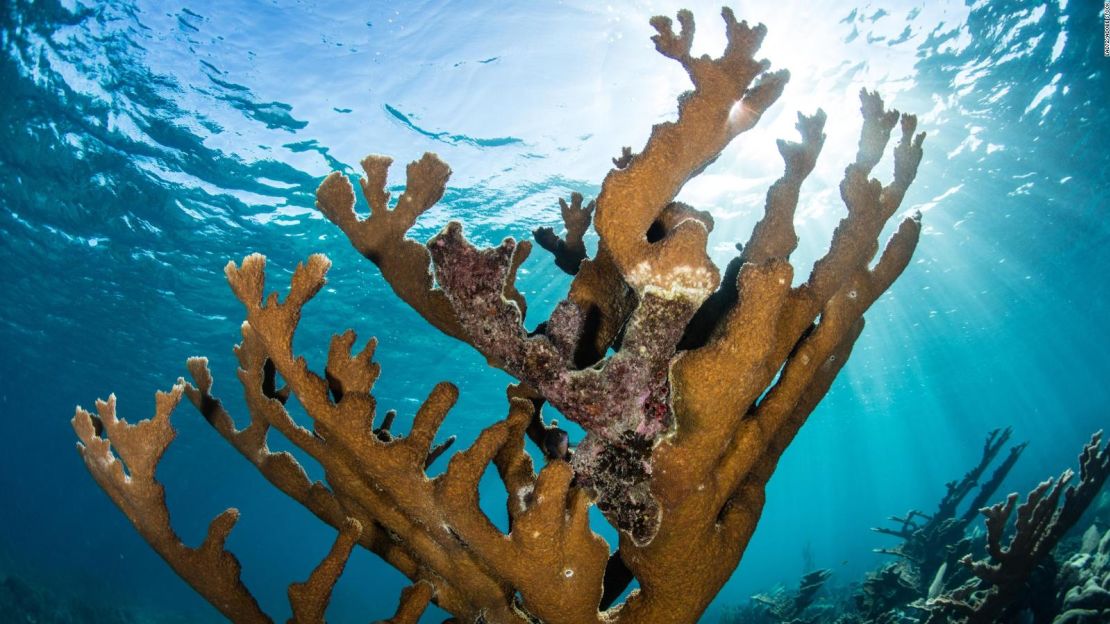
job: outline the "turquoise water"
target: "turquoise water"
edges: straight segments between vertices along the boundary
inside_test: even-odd
[[[680,67],[653,51],[647,17],[688,6],[698,18],[696,50],[717,54],[725,38],[713,3],[371,3],[125,2],[97,4],[9,1],[0,4],[0,293],[0,405],[6,424],[0,444],[0,574],[18,574],[62,596],[212,622],[219,617],[162,563],[91,480],[73,449],[72,410],[115,391],[122,416],[134,421],[152,414],[154,389],[169,389],[192,354],[210,356],[218,395],[243,418],[233,354],[243,313],[223,281],[223,264],[257,250],[269,256],[271,283],[287,283],[292,267],[312,252],[326,252],[334,262],[327,289],[309,305],[294,347],[320,366],[330,334],[349,327],[380,340],[378,404],[410,415],[436,381],[452,380],[463,394],[444,427],[466,444],[504,411],[505,374],[490,371],[472,350],[436,332],[392,295],[378,274],[312,206],[314,188],[331,169],[350,172],[367,152],[389,154],[402,164],[434,150],[454,169],[449,192],[411,233],[425,239],[451,219],[465,220],[472,241],[490,243],[559,222],[557,198],[578,190],[591,197],[622,145],[640,148],[652,124],[674,116],[674,97],[688,87]],[[706,617],[778,581],[792,584],[803,568],[803,550],[847,581],[876,566],[884,540],[867,529],[891,514],[935,505],[944,485],[976,461],[986,430],[1013,424],[1016,439],[1032,442],[1003,489],[1022,490],[1069,465],[1092,430],[1110,423],[1108,302],[1110,61],[1102,57],[1102,8],[1091,1],[866,3],[781,0],[770,6],[738,4],[737,16],[768,24],[764,55],[794,75],[786,92],[756,130],[741,136],[680,198],[714,213],[713,256],[723,264],[761,213],[765,189],[782,171],[773,140],[794,137],[795,112],[825,108],[829,137],[817,170],[802,190],[798,274],[822,252],[842,209],[835,189],[859,129],[857,90],[875,87],[893,107],[918,113],[927,133],[925,161],[902,208],[923,211],[925,230],[913,264],[868,314],[868,325],[839,380],[784,457],[769,487],[767,508],[745,559]],[[270,614],[285,617],[285,585],[308,575],[335,535],[271,488],[186,405],[174,417],[180,434],[160,468],[179,533],[195,544],[214,515],[235,505],[243,516],[228,545],[244,563],[244,578]],[[367,553],[356,553],[333,598],[332,622],[367,621],[391,615],[404,578]],[[540,250],[526,263],[518,284],[530,301],[529,324],[546,317],[570,281]],[[496,478],[484,482],[483,505],[501,522]]]

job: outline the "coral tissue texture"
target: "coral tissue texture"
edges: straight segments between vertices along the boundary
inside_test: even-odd
[[[335,546],[309,578],[288,590],[296,622],[321,622],[332,587],[353,547],[369,548],[414,581],[391,622],[414,622],[431,600],[463,622],[630,623],[695,622],[736,567],[761,515],[765,486],[779,458],[842,368],[863,326],[863,314],[906,267],[919,237],[919,216],[904,219],[881,253],[877,238],[913,181],[922,153],[915,117],[886,110],[877,94],[861,92],[863,127],[855,160],[847,166],[840,189],[847,210],[825,254],[797,287],[789,259],[798,242],[792,225],[800,188],[823,146],[825,114],[799,115],[800,142],[779,142],[786,170],[767,194],[765,214],[723,272],[710,260],[705,246],[714,222],[708,213],[674,200],[684,184],[710,164],[735,137],[754,126],[781,94],[789,75],[754,57],[766,32],[722,11],[728,43],[720,58],[692,57],[693,16],[653,18],[655,48],[686,69],[694,88],[679,100],[677,120],[657,125],[639,153],[624,147],[593,202],[561,202],[567,234],[538,229],[535,238],[573,278],[569,292],[548,319],[529,331],[523,324],[527,304],[514,285],[517,270],[531,250],[531,242],[510,240],[482,250],[467,241],[461,223],[449,223],[425,244],[406,238],[407,229],[444,194],[451,169],[431,153],[408,165],[406,189],[392,205],[385,184],[390,158],[366,157],[360,184],[371,213],[355,214],[355,190],[347,177],[334,172],[318,187],[317,206],[379,270],[396,294],[439,330],[476,348],[491,364],[519,380],[508,391],[508,416],[486,428],[470,447],[454,454],[443,472],[432,478],[425,471],[450,442],[434,443],[459,390],[449,383],[436,384],[404,436],[391,432],[396,414],[377,417],[372,389],[379,372],[373,339],[360,347],[352,331],[334,336],[324,371],[314,372],[291,348],[303,305],[324,285],[329,260],[316,254],[298,267],[285,297],[264,291],[265,258],[257,253],[226,267],[228,281],[247,312],[237,353],[250,421],[241,430],[215,395],[205,359],[189,360],[192,378],[159,395],[156,416],[133,426],[117,418],[114,398],[97,404],[97,416],[79,408],[73,422],[89,471],[157,552],[217,609],[236,622],[270,621],[239,579],[239,563],[223,546],[238,516],[232,509],[213,520],[207,539],[197,549],[184,546],[173,530],[154,466],[175,435],[169,415],[184,396],[269,481],[339,531]],[[477,481],[493,463],[509,494],[510,531],[497,530],[478,506]],[[324,482],[310,482],[294,455],[270,451],[266,439],[274,429],[324,469]],[[588,509],[592,504],[620,531],[613,549],[589,528]],[[870,176],[894,134],[894,177],[886,185]],[[575,441],[541,414],[545,407],[582,426],[586,437]],[[310,419],[296,423],[283,406],[293,394]],[[582,239],[592,223],[599,241],[591,258]],[[618,605],[613,601],[633,578],[640,586]],[[526,443],[543,451],[538,474]]]

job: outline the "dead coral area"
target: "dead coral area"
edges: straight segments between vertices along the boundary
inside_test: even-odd
[[[1062,610],[1052,624],[1087,624],[1110,621],[1110,524],[1092,524],[1084,534],[1074,555],[1063,561],[1058,572],[1057,594]]]
[[[1021,622],[1028,624],[1092,624],[1110,621],[1110,494],[1099,494],[1110,474],[1110,446],[1102,445],[1099,432],[1081,450],[1078,475],[1070,469],[1037,485],[1023,498],[1014,492],[998,503],[987,505],[1027,445],[1023,443],[1010,446],[1001,462],[997,459],[1013,433],[1009,428],[991,431],[984,444],[981,460],[960,479],[949,483],[936,511],[930,514],[917,510],[888,519],[892,526],[873,530],[900,539],[899,545],[877,551],[898,558],[856,583],[828,583],[828,570],[805,574],[797,591],[778,590],[753,596],[747,604],[731,608],[721,623],[814,624],[974,624]],[[997,460],[994,470],[986,477],[986,470]],[[982,526],[972,520],[983,517]],[[968,505],[963,501],[974,493]]]
[[[826,600],[818,600],[826,583],[832,574],[832,570],[821,569],[811,571],[803,575],[796,588],[777,587],[769,592],[754,595],[746,605],[729,607],[721,623],[768,624],[800,624],[817,621],[832,614],[835,606]]]
[[[157,395],[154,417],[131,424],[119,417],[114,396],[74,415],[79,451],[90,473],[158,554],[221,613],[235,622],[271,622],[240,577],[240,562],[224,546],[239,516],[232,508],[214,518],[201,545],[186,546],[175,531],[156,467],[177,434],[169,418],[183,398],[270,483],[336,530],[335,543],[308,577],[288,586],[294,622],[323,622],[332,589],[354,547],[370,550],[413,581],[390,623],[414,622],[433,601],[462,623],[695,623],[736,568],[761,516],[767,484],[782,454],[833,383],[864,327],[863,315],[907,267],[921,233],[920,215],[904,216],[884,248],[878,239],[916,177],[924,138],[914,116],[887,109],[878,94],[862,91],[860,145],[839,186],[847,212],[806,279],[796,286],[790,258],[799,243],[793,225],[801,187],[823,147],[825,114],[799,115],[800,142],[779,141],[785,173],[768,191],[763,217],[723,272],[710,259],[706,244],[714,221],[708,212],[675,200],[684,185],[711,164],[734,138],[751,128],[782,93],[789,75],[756,58],[766,28],[739,21],[728,8],[722,11],[728,44],[719,58],[691,55],[695,24],[690,12],[653,19],[655,49],[687,71],[693,88],[679,99],[677,118],[655,126],[641,151],[621,150],[593,202],[579,196],[561,204],[567,234],[541,229],[533,236],[573,278],[567,295],[545,321],[526,329],[527,302],[516,286],[516,274],[532,249],[532,242],[507,239],[495,247],[477,248],[454,221],[424,244],[407,237],[410,227],[443,197],[451,169],[433,153],[407,165],[405,191],[394,201],[385,186],[391,158],[373,155],[363,160],[360,186],[370,214],[357,214],[355,188],[344,174],[331,173],[317,189],[316,206],[378,270],[395,293],[437,330],[470,346],[517,382],[507,389],[507,416],[494,416],[474,443],[450,456],[445,470],[433,475],[427,469],[452,441],[439,433],[461,390],[446,382],[435,384],[415,414],[377,414],[375,340],[362,342],[349,330],[333,336],[323,371],[314,371],[292,345],[305,305],[323,289],[331,260],[317,253],[297,267],[285,296],[266,290],[266,258],[256,252],[226,266],[225,274],[246,315],[236,352],[248,417],[237,419],[217,396],[205,358],[188,360],[190,378]],[[478,482],[490,466],[497,471],[508,499],[509,531],[497,528],[478,504]],[[614,549],[590,528],[589,509],[595,505],[620,534]],[[871,175],[892,142],[893,177],[885,184]],[[802,587],[792,611],[801,611],[823,579],[815,577]],[[583,427],[585,438],[573,440],[553,421],[556,414]],[[582,239],[591,225],[598,238],[597,252],[589,258]],[[275,435],[302,451],[298,456],[270,449]],[[301,461],[318,464],[323,480],[311,481]],[[294,398],[308,418],[295,420],[285,405]],[[639,586],[619,605],[613,601],[633,580]]]

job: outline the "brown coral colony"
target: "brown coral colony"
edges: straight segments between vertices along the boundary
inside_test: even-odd
[[[433,442],[459,391],[449,383],[436,384],[404,437],[390,432],[392,413],[376,424],[374,339],[358,351],[353,331],[334,336],[323,375],[314,373],[291,347],[302,308],[323,286],[330,261],[318,254],[298,266],[286,297],[264,293],[265,257],[255,254],[225,268],[229,283],[247,312],[236,353],[251,422],[239,430],[218,398],[205,359],[189,360],[192,383],[180,380],[170,393],[159,393],[155,418],[132,425],[116,418],[114,398],[97,404],[97,417],[79,408],[73,422],[87,468],[154,549],[218,610],[235,622],[270,622],[239,578],[239,563],[223,546],[238,514],[230,509],[212,522],[207,539],[196,550],[183,545],[172,528],[155,467],[175,435],[168,416],[185,395],[215,429],[273,484],[340,532],[335,546],[307,581],[289,587],[295,622],[322,622],[332,587],[355,544],[379,555],[414,582],[391,622],[414,622],[431,600],[463,622],[630,623],[695,622],[734,570],[761,516],[765,487],[782,453],[831,385],[863,328],[863,314],[905,268],[919,239],[919,217],[905,218],[874,264],[880,231],[897,210],[923,156],[915,117],[886,110],[877,94],[862,92],[863,127],[857,156],[839,186],[848,211],[807,280],[795,287],[789,258],[798,243],[792,224],[801,186],[822,148],[825,113],[799,117],[800,143],[779,142],[786,172],[768,191],[764,216],[722,275],[705,247],[713,222],[710,214],[675,201],[678,192],[779,98],[789,76],[754,58],[766,29],[739,21],[725,8],[727,47],[719,58],[690,55],[695,22],[688,11],[678,13],[679,32],[668,18],[653,18],[655,48],[685,68],[695,88],[680,99],[677,120],[656,125],[642,151],[623,150],[593,203],[576,196],[562,206],[566,238],[542,227],[534,236],[573,279],[567,298],[532,332],[523,325],[527,303],[515,286],[516,272],[531,250],[531,242],[507,239],[495,248],[477,249],[452,222],[424,245],[405,236],[418,217],[441,199],[451,170],[432,153],[408,165],[406,189],[392,208],[385,186],[389,157],[366,157],[361,187],[371,213],[356,215],[354,188],[345,176],[334,172],[318,187],[317,206],[380,271],[395,293],[435,327],[472,347],[519,382],[509,388],[509,415],[485,429],[470,447],[454,454],[445,472],[430,479],[424,469],[446,448]],[[497,529],[478,506],[477,482],[492,462],[509,493],[509,533]],[[324,482],[311,482],[294,456],[268,448],[269,431],[276,430],[322,466]],[[616,554],[590,527],[588,507],[595,503],[621,534]],[[540,415],[544,404],[582,426],[587,435],[569,450],[565,433]],[[897,126],[893,180],[886,186],[870,176]],[[294,421],[283,405],[294,394],[311,419],[311,431]],[[544,449],[545,464],[536,472],[524,438]],[[592,222],[598,237],[597,252],[589,258],[582,240]],[[633,577],[640,585],[621,604],[610,604]]]

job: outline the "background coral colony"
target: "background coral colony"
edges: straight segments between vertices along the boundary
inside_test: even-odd
[[[756,56],[792,73],[778,97],[749,95],[767,110],[676,198],[692,208],[616,212],[621,186],[606,173],[651,170],[652,125],[679,121],[675,97],[692,86],[683,64],[680,8],[696,17],[692,53],[720,56],[730,40],[719,6],[711,4],[12,3],[2,8],[4,355],[0,400],[12,419],[0,480],[7,503],[0,510],[0,597],[7,612],[39,621],[220,621],[220,612],[175,575],[93,481],[72,447],[74,406],[116,394],[118,410],[131,424],[154,415],[153,390],[168,390],[179,375],[198,385],[172,420],[179,434],[158,466],[174,529],[186,545],[199,544],[210,525],[229,506],[240,510],[226,546],[242,563],[242,581],[269,617],[286,618],[289,583],[305,581],[336,541],[336,531],[278,490],[187,403],[195,399],[213,422],[194,355],[208,355],[212,386],[240,428],[260,409],[248,410],[243,399],[267,390],[265,359],[254,370],[259,384],[240,386],[231,346],[245,340],[240,323],[280,336],[249,305],[259,267],[247,254],[265,253],[268,291],[310,286],[322,265],[296,263],[325,252],[331,261],[326,284],[306,306],[291,349],[323,376],[332,334],[351,328],[355,355],[372,335],[377,429],[396,410],[391,436],[408,436],[415,414],[437,383],[450,380],[459,396],[428,449],[456,436],[427,470],[438,476],[456,452],[480,447],[479,433],[506,417],[505,386],[515,377],[541,390],[546,430],[515,433],[538,471],[564,453],[564,429],[581,485],[591,489],[590,526],[615,548],[620,526],[639,595],[622,608],[632,622],[636,613],[668,612],[676,621],[989,617],[964,614],[964,606],[1031,621],[1099,621],[1105,610],[1107,498],[1095,486],[1105,453],[1076,458],[1105,419],[1105,191],[1108,161],[1099,145],[1107,91],[1101,12],[1093,2],[777,3],[732,5],[737,18],[768,25]],[[884,186],[899,184],[899,149],[912,160],[913,134],[927,134],[914,181],[888,223],[869,237],[880,248],[920,212],[917,245],[890,289],[844,289],[874,301],[848,359],[767,480],[765,506],[735,574],[726,560],[695,592],[673,593],[666,558],[668,505],[660,476],[615,479],[595,450],[641,448],[573,406],[598,403],[637,416],[634,433],[651,441],[673,418],[689,416],[658,409],[674,391],[743,392],[742,383],[715,383],[748,368],[750,359],[660,384],[652,373],[668,361],[669,330],[681,350],[702,342],[666,323],[694,310],[646,304],[654,278],[691,256],[690,223],[713,221],[703,249],[722,274],[739,253],[754,269],[748,286],[786,269],[797,288],[834,244],[836,224],[848,214],[840,191],[871,102],[860,89],[875,90],[885,108],[917,114],[906,149],[900,120],[871,172]],[[528,302],[524,327],[550,319],[543,339],[564,360],[583,364],[569,307],[561,305],[582,255],[599,265],[599,234],[621,279],[600,293],[639,293],[637,331],[624,330],[609,357],[653,381],[647,397],[620,394],[621,378],[601,388],[608,402],[582,403],[505,349],[506,340],[481,342],[474,325],[490,322],[457,311],[485,309],[506,328],[497,300],[452,277],[486,267],[459,236],[439,235],[424,262],[457,302],[414,305],[344,219],[342,192],[314,206],[317,187],[332,170],[353,176],[368,153],[395,159],[385,181],[395,200],[418,177],[436,189],[435,164],[421,178],[403,165],[433,151],[453,171],[441,197],[406,233],[427,242],[453,219],[476,248],[497,247],[505,236],[533,241],[532,229],[545,227],[505,295]],[[572,567],[494,556],[470,528],[454,527],[491,579],[510,579],[520,597],[451,591],[474,577],[432,570],[441,586],[421,622],[470,616],[476,602],[551,621],[597,610],[590,576],[605,567],[592,542],[556,552],[585,558]],[[331,592],[328,621],[392,618],[402,590],[423,574],[357,546]],[[820,154],[801,186],[790,224],[799,240],[789,254],[758,229],[769,190],[788,171],[775,141],[796,141],[805,161],[817,138],[814,116],[798,130],[798,113],[824,112]],[[1039,496],[1050,553],[1003,565],[976,507]],[[316,436],[267,440],[274,451],[292,450],[311,478],[335,483],[344,463],[313,462],[312,441],[349,435],[316,419]],[[494,528],[505,531],[511,498],[493,466],[476,470],[478,501]],[[544,611],[545,592],[561,586],[526,579],[528,573],[572,569],[585,589],[568,594],[582,610]],[[622,235],[658,221],[668,253],[646,250]],[[1035,485],[1071,466],[1076,495],[1054,499]],[[102,421],[75,421],[88,453],[104,451]],[[299,425],[313,428],[312,400],[300,392],[285,405]],[[673,40],[656,53],[650,15],[671,16]],[[265,354],[280,369],[280,339],[239,354]],[[770,307],[746,307],[737,319],[776,318]],[[242,272],[236,293],[221,271],[230,259]],[[360,394],[358,363],[337,387]],[[667,452],[631,456],[666,468]],[[619,356],[628,344],[650,347],[643,357]],[[574,234],[593,199],[580,251]],[[349,510],[367,497],[337,490]],[[679,143],[717,148],[703,133]],[[970,570],[958,561],[965,553],[986,567]],[[694,554],[709,544],[685,535]]]

